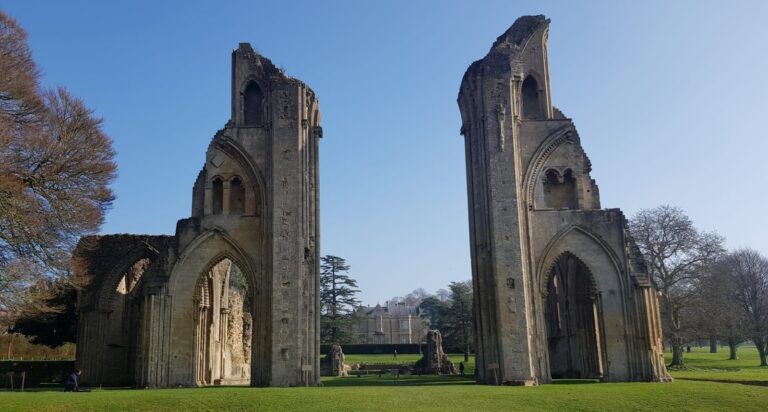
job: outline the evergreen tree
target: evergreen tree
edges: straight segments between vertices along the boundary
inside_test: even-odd
[[[352,330],[356,306],[361,303],[355,296],[359,292],[356,280],[352,279],[347,273],[350,268],[342,257],[327,255],[321,258],[321,341],[326,344],[335,343],[354,343],[355,335]]]
[[[470,281],[463,282],[450,282],[449,289],[451,293],[450,308],[445,317],[447,327],[445,332],[449,337],[449,341],[462,348],[465,362],[469,360],[469,353],[471,349],[473,339],[472,326],[473,312],[472,308],[473,304],[473,296],[472,285]]]
[[[460,349],[465,355],[465,361],[467,361],[473,345],[473,293],[471,280],[462,282],[450,282],[449,287],[449,293],[446,294],[447,298],[443,298],[436,296],[425,297],[420,306],[424,317],[430,319],[430,328],[439,330],[442,334],[444,347],[448,350]]]

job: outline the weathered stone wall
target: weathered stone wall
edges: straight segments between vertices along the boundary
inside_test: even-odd
[[[81,381],[91,385],[131,385],[134,381],[137,365],[136,353],[140,344],[140,306],[148,279],[162,269],[162,255],[172,242],[172,236],[111,235],[86,237],[79,242],[73,257],[74,267],[78,274],[88,281],[88,286],[78,293],[77,311],[79,320],[76,353],[77,367],[83,370]]]
[[[424,355],[421,359],[417,361],[414,368],[418,374],[457,374],[456,368],[443,349],[441,332],[437,330],[428,330]]]
[[[574,124],[551,104],[547,54],[548,20],[541,16],[524,16],[498,38],[487,55],[470,66],[463,79],[459,96],[465,142],[477,342],[477,376],[480,383],[534,384],[550,382],[552,370],[569,370],[551,362],[560,362],[561,353],[550,360],[551,337],[547,336],[545,302],[551,288],[548,283],[553,265],[563,256],[574,256],[589,269],[579,277],[594,284],[594,293],[589,296],[594,322],[584,312],[574,319],[582,319],[577,327],[589,329],[590,336],[583,335],[581,348],[593,346],[580,362],[607,381],[664,380],[669,378],[661,363],[660,340],[655,298],[639,255],[628,233],[624,216],[618,209],[600,210],[599,188],[590,175],[592,165],[582,148]]]
[[[127,372],[119,376],[120,381],[143,387],[193,386],[203,384],[198,378],[201,353],[200,308],[195,299],[199,283],[220,261],[229,260],[241,270],[248,284],[250,313],[240,316],[247,321],[241,325],[251,335],[229,344],[251,349],[241,357],[230,352],[217,365],[240,377],[250,376],[252,386],[301,386],[319,384],[319,314],[318,145],[322,135],[318,103],[313,91],[300,81],[289,77],[246,44],[241,44],[232,54],[232,118],[213,138],[205,156],[205,163],[194,184],[192,192],[192,217],[180,220],[174,237],[162,237],[162,244],[149,247],[152,261],[131,303],[130,320],[130,345],[125,347]],[[88,273],[97,281],[83,293],[77,361],[94,381],[107,381],[106,346],[104,331],[112,312],[93,309],[90,301],[111,294],[99,288],[99,279],[115,277],[111,274],[125,269],[108,255],[121,246],[99,245],[85,260]],[[129,265],[146,256],[131,252],[122,259]],[[236,371],[247,358],[251,371]],[[223,319],[227,316],[202,314],[205,319]],[[222,320],[219,324],[223,331],[229,323]]]
[[[345,356],[340,345],[334,344],[330,346],[324,358],[320,359],[320,364],[321,376],[331,376],[340,377],[347,376],[350,366],[345,364]]]

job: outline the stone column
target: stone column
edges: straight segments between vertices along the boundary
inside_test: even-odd
[[[223,183],[223,202],[222,213],[227,215],[231,213],[230,194],[231,189],[231,185],[229,180],[225,180]]]

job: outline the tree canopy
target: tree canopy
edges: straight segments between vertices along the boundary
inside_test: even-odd
[[[687,331],[692,325],[689,321],[692,307],[695,301],[693,292],[696,282],[703,274],[708,266],[724,253],[724,238],[713,232],[703,232],[696,229],[691,220],[681,209],[665,205],[650,209],[641,210],[630,221],[631,232],[646,260],[654,283],[660,294],[660,305],[662,321],[665,337],[671,344],[673,353],[672,366],[683,366],[683,346]]]
[[[439,296],[427,296],[421,303],[420,307],[424,316],[430,320],[430,328],[440,330],[443,338],[443,345],[450,350],[459,350],[464,352],[466,361],[473,346],[473,292],[471,280],[461,282],[451,282],[448,287],[449,291],[448,299],[444,299]]]
[[[79,237],[97,232],[114,197],[109,186],[116,176],[115,154],[110,138],[102,131],[102,123],[85,104],[62,87],[50,89],[39,86],[39,74],[27,42],[27,34],[14,19],[0,11],[0,308],[7,310],[13,317],[54,311],[60,309],[51,305],[56,294],[55,285],[64,284],[73,285],[80,281],[69,276],[71,253]]]
[[[761,366],[768,366],[766,358],[768,354],[768,259],[752,249],[739,249],[728,254],[723,260],[728,278],[732,285],[730,289],[736,305],[741,308],[741,312],[745,324],[746,334],[751,338],[757,349],[760,357]]]

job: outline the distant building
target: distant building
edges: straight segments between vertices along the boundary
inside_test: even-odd
[[[365,344],[397,344],[420,343],[425,339],[429,325],[429,321],[421,317],[422,313],[418,305],[408,305],[404,303],[393,303],[387,302],[384,307],[378,304],[374,307],[358,306],[357,313],[356,329],[358,336],[358,343]]]

